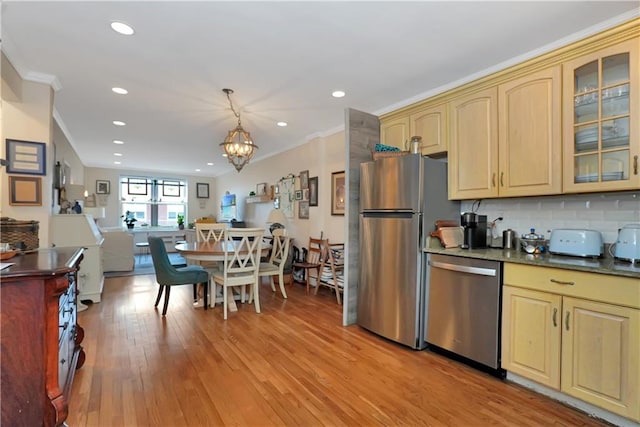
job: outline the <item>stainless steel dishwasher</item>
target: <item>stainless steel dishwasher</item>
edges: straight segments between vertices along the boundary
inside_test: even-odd
[[[499,374],[503,374],[500,365],[500,329],[502,266],[500,262],[437,254],[428,254],[428,301],[426,340],[428,344],[458,355],[489,368]]]

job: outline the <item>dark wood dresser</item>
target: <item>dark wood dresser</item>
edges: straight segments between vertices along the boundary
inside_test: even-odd
[[[77,323],[77,291],[76,277],[83,254],[83,248],[54,248],[40,250],[34,253],[16,256],[3,262],[16,263],[0,272],[0,345],[1,369],[0,397],[1,414],[0,425],[5,426],[58,426],[63,424],[68,414],[68,402],[75,371],[84,364],[85,355],[81,345],[85,332]]]

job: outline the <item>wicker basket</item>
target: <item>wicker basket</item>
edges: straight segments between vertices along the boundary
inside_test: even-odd
[[[12,246],[24,250],[28,250],[37,249],[39,246],[39,238],[38,234],[39,230],[39,221],[17,220],[10,218],[4,217],[0,219],[0,240],[4,243],[8,243]]]
[[[372,156],[374,161],[375,160],[381,158],[393,157],[397,157],[409,154],[409,151],[372,151]]]

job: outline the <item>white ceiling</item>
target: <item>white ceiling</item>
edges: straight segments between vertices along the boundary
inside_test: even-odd
[[[29,2],[4,0],[1,7],[2,48],[23,78],[59,84],[54,105],[56,117],[85,166],[216,176],[233,170],[222,156],[218,145],[236,124],[222,88],[232,88],[234,106],[241,111],[242,123],[259,147],[255,161],[307,142],[310,138],[339,130],[343,125],[344,109],[350,107],[379,115],[484,74],[639,15],[639,1],[455,2],[306,2],[235,1],[165,2]],[[132,25],[137,33],[127,38],[112,31],[109,23],[118,20]],[[120,96],[110,92],[114,85],[128,89],[130,95]],[[334,89],[346,90],[347,96],[337,100],[330,95]],[[114,127],[112,120],[125,120],[126,127]],[[276,121],[288,121],[289,127],[276,127]],[[126,141],[124,146],[113,145],[114,138]],[[124,155],[117,160],[112,153],[120,152]]]

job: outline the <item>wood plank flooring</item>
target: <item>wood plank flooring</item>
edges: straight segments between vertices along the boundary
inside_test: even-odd
[[[328,289],[321,289],[317,296],[307,295],[301,285],[287,286],[289,299],[285,300],[264,282],[261,288],[261,314],[256,314],[253,305],[244,304],[224,322],[221,305],[207,311],[192,308],[190,285],[173,288],[166,318],[153,305],[157,291],[154,275],[106,279],[102,301],[79,314],[79,322],[85,329],[86,364],[76,373],[67,423],[71,426],[205,426],[209,425],[278,426],[410,425],[415,426],[600,426],[605,424],[571,408],[428,351],[414,351],[375,336],[357,326],[341,327],[341,309]]]

